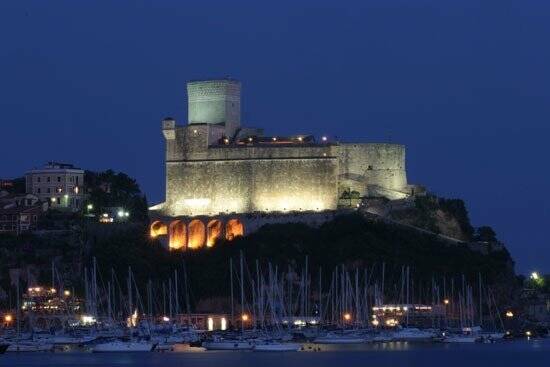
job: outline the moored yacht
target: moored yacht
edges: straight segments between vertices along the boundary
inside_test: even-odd
[[[114,341],[103,343],[98,344],[93,347],[92,352],[147,352],[151,352],[155,348],[156,344],[150,342],[142,341],[128,341],[114,340]]]

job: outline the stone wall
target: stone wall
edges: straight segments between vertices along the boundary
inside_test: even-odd
[[[310,157],[292,158],[281,158],[167,162],[167,187],[165,212],[170,215],[214,215],[220,213],[244,213],[258,211],[326,210],[336,208],[337,188],[337,159],[333,157]]]
[[[407,182],[405,164],[405,146],[396,144],[374,143],[350,144],[339,144],[339,173],[338,177],[339,185],[339,193],[349,188],[352,191],[357,191],[362,195],[369,195],[369,187],[378,188],[377,192],[384,192],[384,196],[391,195],[394,191],[396,198],[401,198],[399,194],[407,192]]]

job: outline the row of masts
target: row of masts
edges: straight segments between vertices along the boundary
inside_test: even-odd
[[[318,267],[314,273],[307,255],[300,270],[290,265],[281,267],[270,262],[261,264],[258,259],[249,265],[241,251],[237,267],[233,258],[229,258],[229,294],[219,294],[230,298],[230,323],[240,326],[243,331],[245,327],[266,327],[286,325],[297,319],[339,326],[369,327],[372,316],[372,308],[386,303],[408,305],[412,304],[443,305],[445,309],[445,317],[433,317],[433,326],[447,326],[454,322],[454,326],[469,327],[492,322],[495,329],[495,318],[501,318],[492,289],[483,285],[481,273],[477,278],[475,286],[466,281],[465,275],[455,276],[432,277],[430,283],[412,280],[411,266],[401,266],[397,276],[394,268],[391,273],[392,281],[388,282],[388,271],[385,263],[362,268],[358,266],[351,268],[341,265],[329,270]],[[138,285],[130,267],[123,288],[114,269],[110,270],[108,277],[104,279],[98,270],[97,260],[93,258],[91,268],[84,268],[84,309],[88,315],[122,321],[136,313],[150,318],[165,316],[171,319],[179,315],[187,315],[188,321],[192,312],[190,294],[191,286],[185,264],[179,269],[174,269],[172,277],[163,281],[150,279],[144,284]],[[61,277],[52,263],[52,288],[63,288]],[[146,295],[146,303],[142,299],[140,290]],[[219,310],[224,314],[229,310]]]

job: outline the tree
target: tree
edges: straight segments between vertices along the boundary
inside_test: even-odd
[[[494,230],[489,226],[481,226],[476,229],[474,238],[476,241],[485,242],[497,242],[496,234]]]

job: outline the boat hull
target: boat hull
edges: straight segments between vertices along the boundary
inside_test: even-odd
[[[95,353],[105,353],[128,352],[150,352],[155,348],[155,344],[150,343],[130,342],[113,342],[109,343],[96,344],[92,350]]]

